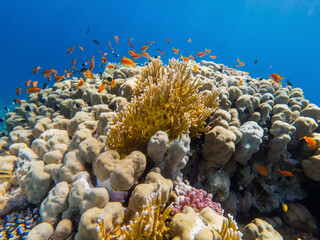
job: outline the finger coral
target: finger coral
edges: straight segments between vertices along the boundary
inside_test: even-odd
[[[223,211],[220,204],[212,201],[212,194],[207,194],[207,192],[202,189],[191,188],[183,195],[178,196],[178,197],[172,210],[173,214],[177,213],[182,212],[185,208],[189,206],[193,208],[195,212],[199,212],[206,207],[209,207],[216,212],[216,213],[222,215]]]
[[[210,129],[206,125],[205,121],[214,111],[218,105],[217,101],[218,91],[204,94],[197,89],[202,86],[201,82],[193,77],[190,70],[187,67],[187,63],[181,62],[174,60],[169,61],[169,65],[166,68],[159,59],[153,59],[142,71],[140,80],[137,81],[137,85],[134,90],[131,102],[127,104],[123,111],[119,112],[116,117],[112,120],[114,125],[107,134],[106,143],[106,148],[117,150],[121,155],[126,154],[134,150],[146,151],[149,139],[159,130],[165,131],[168,135],[170,140],[177,138],[183,134],[189,134],[194,137],[198,137],[201,132],[206,132]]]

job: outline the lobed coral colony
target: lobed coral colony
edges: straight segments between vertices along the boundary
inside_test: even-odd
[[[63,79],[49,88],[35,91],[29,95],[28,101],[22,100],[20,105],[6,115],[6,126],[8,135],[0,138],[0,164],[1,174],[0,197],[0,239],[58,240],[69,239],[81,240],[142,239],[204,240],[215,239],[231,240],[246,239],[318,239],[318,232],[313,189],[319,189],[320,171],[320,136],[318,124],[320,120],[320,108],[306,100],[300,88],[283,87],[273,79],[252,79],[247,73],[208,61],[195,62],[184,57],[184,61],[170,60],[168,65],[164,65],[160,59],[152,59],[142,67],[137,66],[129,59],[120,60],[126,65],[110,64],[101,75],[85,71],[79,79],[75,77]]]

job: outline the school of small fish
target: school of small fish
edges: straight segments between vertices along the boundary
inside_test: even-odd
[[[54,78],[54,82],[60,82],[71,77],[75,74],[84,74],[87,78],[92,79],[93,75],[92,71],[94,70],[96,61],[94,56],[93,56],[80,65],[83,67],[78,70],[77,65],[77,59],[75,56],[71,61],[71,65],[64,69],[64,74],[58,76],[58,71],[53,68],[44,69],[42,72],[43,77],[49,82]],[[148,61],[151,57],[148,51],[156,41],[148,41],[141,47],[140,54],[135,50],[132,42],[135,38],[131,37],[127,40],[131,49],[127,51],[131,58],[124,56],[122,58],[119,62],[126,66],[143,66],[144,63],[136,63],[137,59],[144,57]],[[107,57],[108,53],[106,50],[98,49],[97,52],[102,55],[100,60],[99,67],[103,67],[106,69],[115,69],[114,65],[109,63]],[[26,86],[25,93],[31,94],[33,93],[37,93],[42,89],[37,86],[38,81],[33,81],[30,79],[26,81]],[[205,48],[204,50],[197,53],[195,53],[196,57],[201,58],[207,56],[215,60],[217,57],[213,55],[211,49]],[[78,44],[77,48],[74,46],[67,48],[67,54],[70,55],[77,54],[80,52],[84,52],[84,48]],[[277,84],[281,84],[282,77],[279,74],[273,73],[268,77]],[[113,40],[108,40],[107,43],[112,55],[115,57],[121,56],[115,52],[111,42]],[[111,89],[116,85],[112,81],[109,83],[104,83],[98,90],[98,92],[102,92],[108,84]],[[187,62],[191,59],[195,59],[191,54],[187,57],[180,54],[182,61]],[[12,103],[18,105],[22,104],[22,100],[15,96]],[[238,63],[234,68],[246,66],[244,62],[237,58]],[[32,69],[34,75],[38,74],[41,68],[43,67],[37,66]],[[165,52],[159,48],[155,48],[160,56],[153,56],[156,57],[161,57]],[[76,86],[78,88],[84,86],[85,84],[84,80],[80,80]],[[19,85],[16,90],[17,97],[23,93],[21,88]],[[93,39],[92,42],[99,47],[103,45],[100,41]],[[172,46],[173,53],[178,55],[180,50],[180,49]],[[115,35],[114,40],[118,45],[120,41],[119,37]],[[198,67],[196,64],[191,71],[195,72],[198,70]],[[44,89],[48,88],[48,83],[44,83],[43,88]],[[191,45],[193,42],[190,37],[187,41]],[[164,40],[169,44],[171,43],[168,38]],[[88,28],[86,33],[90,34],[90,28]],[[258,59],[255,59],[254,64],[258,63]],[[89,64],[89,69],[84,67]],[[239,83],[241,86],[243,83]]]

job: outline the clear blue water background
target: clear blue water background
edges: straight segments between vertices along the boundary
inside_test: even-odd
[[[0,64],[1,74],[0,103],[11,104],[17,86],[25,87],[25,82],[30,79],[39,81],[39,87],[47,81],[41,74],[33,75],[32,69],[37,66],[43,67],[40,71],[49,68],[56,68],[61,75],[64,68],[70,67],[72,58],[77,57],[77,67],[81,68],[80,64],[94,54],[96,58],[102,59],[96,50],[108,52],[107,61],[120,61],[122,56],[128,56],[128,38],[134,37],[133,46],[139,51],[146,41],[155,41],[148,51],[151,56],[158,55],[157,47],[166,52],[162,58],[166,60],[174,56],[172,46],[179,49],[183,56],[194,55],[208,47],[217,58],[213,61],[233,67],[237,64],[237,58],[245,62],[245,67],[240,69],[249,72],[251,76],[267,78],[271,73],[277,73],[291,81],[294,87],[303,88],[306,98],[320,106],[319,90],[320,86],[319,70],[320,42],[320,1],[290,0],[263,0],[187,1],[172,0],[168,1],[122,1],[98,0],[94,1],[42,0],[30,0],[28,1],[3,1],[0,10],[1,37],[0,42]],[[109,51],[107,40],[111,42],[120,57],[116,58]],[[67,49],[72,46],[76,47],[73,53],[68,56]],[[212,59],[208,57],[196,58],[196,61]],[[114,35],[119,36],[120,42],[116,45]],[[96,73],[102,70],[97,65],[93,72]],[[93,38],[100,42],[99,47],[93,43]],[[76,46],[81,45],[86,51],[82,52]],[[85,33],[90,26],[90,34]],[[166,38],[170,39],[170,44],[166,43]],[[139,58],[138,63],[146,60]],[[255,59],[259,60],[257,64],[253,63]],[[193,43],[187,42],[190,37]],[[24,94],[20,97],[26,99]]]

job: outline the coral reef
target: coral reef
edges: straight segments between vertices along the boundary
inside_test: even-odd
[[[223,211],[220,204],[212,201],[213,196],[202,189],[197,189],[184,184],[183,182],[180,182],[179,185],[176,185],[175,188],[177,195],[175,203],[174,203],[172,211],[174,214],[182,212],[188,206],[193,208],[195,212],[199,212],[206,207],[208,207],[215,211],[218,214],[222,215]],[[184,185],[186,186],[181,186]]]
[[[182,134],[180,138],[172,140],[169,145],[169,138],[167,134],[162,131],[158,131],[155,135],[151,137],[148,143],[147,147],[147,151],[148,155],[155,164],[155,166],[160,168],[161,172],[164,177],[169,178],[173,180],[177,179],[181,181],[182,179],[182,173],[179,171],[186,166],[189,159],[188,154],[189,156],[190,150],[190,139],[186,134]]]
[[[122,223],[124,216],[124,211],[120,202],[111,202],[106,204],[105,208],[98,208],[96,207],[88,209],[81,217],[78,229],[78,233],[75,236],[75,240],[97,239],[103,239],[103,237],[108,236],[111,232],[115,228]]]
[[[33,208],[33,209],[29,207],[25,210],[17,212],[14,212],[5,216],[5,217],[0,219],[0,239],[6,240],[7,239],[16,239],[18,238],[23,239],[27,239],[27,236],[30,231],[40,222],[41,222],[41,218],[39,214],[39,209],[37,208]]]
[[[89,174],[86,172],[81,172],[73,177],[68,197],[69,209],[72,212],[78,212],[83,213],[87,210],[91,208],[96,207],[103,208],[109,201],[109,195],[106,189],[102,187],[96,188],[92,185],[89,178]]]
[[[217,215],[211,208],[207,207],[205,208],[198,214],[190,207],[186,207],[182,213],[177,213],[173,218],[172,225],[172,239],[176,240],[183,239],[188,240],[197,239],[202,240],[209,239],[238,240],[242,239],[242,234],[239,230],[236,222],[234,221],[232,216],[230,215],[226,218],[220,215]]]
[[[158,172],[153,171],[149,172],[146,178],[145,183],[140,184],[136,186],[129,200],[128,208],[127,208],[131,213],[140,212],[141,212],[142,209],[144,205],[146,205],[148,197],[149,197],[158,190],[160,184],[161,186],[161,204],[164,205],[168,202],[170,195],[171,192],[173,188],[173,184],[171,180],[170,179],[166,179]]]
[[[184,134],[189,134],[192,136],[199,136],[199,132],[207,132],[209,127],[205,127],[205,121],[217,107],[217,103],[215,100],[217,97],[217,92],[204,93],[198,92],[198,88],[202,85],[201,82],[193,78],[190,70],[187,70],[187,63],[170,60],[168,67],[164,67],[160,60],[155,59],[142,70],[141,77],[134,89],[132,101],[126,105],[125,110],[118,113],[116,118],[112,119],[112,125],[114,125],[107,134],[106,143],[107,148],[117,150],[120,154],[127,154],[134,150],[139,150],[146,153],[148,141],[157,131],[161,130],[167,132],[170,141],[177,138]]]
[[[121,239],[125,240],[136,239],[155,239],[159,240],[164,239],[170,239],[171,230],[169,225],[168,227],[166,221],[168,219],[171,211],[171,205],[163,209],[162,204],[162,195],[161,183],[157,190],[148,197],[146,199],[146,204],[142,207],[141,211],[136,213],[134,217],[128,225],[121,226],[120,230],[118,232],[110,234],[106,239]]]
[[[46,222],[50,223],[54,226],[57,222],[57,215],[64,212],[67,209],[68,205],[67,206],[68,201],[69,187],[67,183],[65,182],[60,182],[49,192],[47,198],[41,203],[40,210],[40,214],[43,221]]]
[[[114,150],[109,150],[99,155],[94,163],[94,172],[97,177],[98,182],[98,186],[102,185],[103,187],[103,182],[108,181],[110,186],[113,190],[120,191],[125,191],[129,190],[142,174],[144,172],[146,165],[146,157],[141,152],[137,151],[132,152],[127,156],[123,159],[120,159],[120,156],[118,152]]]
[[[300,229],[306,232],[316,232],[317,230],[317,221],[311,214],[308,209],[301,204],[297,203],[288,203],[288,211],[284,213],[284,220],[289,226],[294,228],[296,229]]]
[[[320,216],[317,210],[319,185],[320,108],[304,98],[302,89],[276,84],[270,79],[253,78],[244,72],[208,61],[196,62],[190,59],[187,63],[171,59],[166,67],[159,59],[151,59],[144,67],[114,64],[114,69],[106,69],[102,74],[82,74],[65,80],[33,94],[5,116],[7,133],[0,138],[0,215],[1,239],[13,238],[20,233],[22,239],[139,239],[241,239],[244,232],[244,239],[319,239],[317,220]],[[108,84],[102,92],[97,92],[104,82]],[[77,86],[80,79],[86,83],[82,87]]]
[[[266,239],[283,240],[282,236],[268,223],[267,222],[260,219],[254,219],[250,224],[246,225],[244,229],[243,228],[244,239],[248,240],[263,239],[261,240]]]

